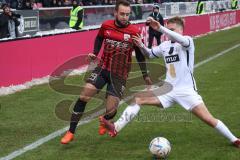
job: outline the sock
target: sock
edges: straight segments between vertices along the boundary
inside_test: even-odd
[[[227,127],[222,121],[218,120],[217,124],[215,128],[218,132],[228,139],[232,142],[236,141],[238,138],[235,137]]]
[[[133,104],[135,105],[131,105],[126,108],[119,119],[114,123],[116,131],[118,132],[124,127],[137,115],[140,110],[140,106],[137,104]]]
[[[87,103],[88,102],[81,101],[83,100],[78,99],[73,109],[73,112],[71,118],[70,126],[69,131],[74,134],[78,123],[81,117],[82,116],[85,109],[85,107]]]
[[[106,120],[110,120],[114,118],[117,113],[117,110],[116,110],[114,111],[112,112],[114,113],[106,113],[104,116],[104,117]]]

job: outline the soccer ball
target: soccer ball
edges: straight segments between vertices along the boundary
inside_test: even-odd
[[[157,158],[166,158],[169,154],[171,150],[171,146],[169,141],[166,138],[162,137],[157,137],[155,138],[150,142],[149,149],[152,154]]]

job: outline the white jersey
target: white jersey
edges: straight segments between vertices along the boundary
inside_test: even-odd
[[[193,40],[191,37],[187,36],[181,36],[186,40],[184,41],[188,40],[188,46],[184,46],[181,44],[177,42],[172,43],[171,41],[166,41],[162,43],[158,46],[152,48],[151,53],[149,56],[150,58],[163,57],[165,62],[166,68],[167,68],[166,81],[173,85],[174,90],[179,89],[194,88],[192,89],[197,90],[196,88],[196,84],[193,76],[194,64],[194,52],[195,48],[194,45]]]

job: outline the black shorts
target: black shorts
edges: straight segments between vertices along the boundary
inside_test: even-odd
[[[111,73],[111,72],[105,69],[99,68],[101,67],[96,67],[92,72],[86,81],[87,83],[91,83],[92,84],[99,90],[100,90],[107,84],[106,96],[109,95],[111,95],[117,97],[121,99],[123,96],[123,95],[125,88],[126,84],[126,80],[120,78],[112,74]]]

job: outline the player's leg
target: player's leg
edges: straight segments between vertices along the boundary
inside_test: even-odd
[[[70,123],[70,127],[68,131],[63,137],[61,140],[62,145],[63,144],[66,144],[73,140],[75,131],[78,123],[83,114],[84,111],[87,103],[91,98],[92,97],[97,93],[97,89],[93,84],[87,83],[86,84],[83,90],[80,95],[79,99],[76,102],[73,109],[73,114],[72,112]]]
[[[135,116],[139,113],[141,105],[147,105],[156,106],[162,108],[167,108],[171,106],[174,102],[172,99],[172,92],[162,95],[158,91],[154,90],[155,91],[150,91],[142,92],[135,94],[132,104],[127,107],[124,111],[121,116],[114,124],[116,131],[118,132],[126,126],[129,122],[135,118]]]
[[[145,92],[145,94],[143,95],[139,94],[134,97],[132,104],[127,107],[126,108],[120,117],[114,124],[108,121],[104,118],[101,118],[100,121],[105,124],[106,128],[109,130],[109,134],[111,137],[115,137],[119,131],[123,128],[132,120],[133,120],[140,110],[140,106],[144,104],[161,106],[161,104],[158,98],[151,92]]]
[[[106,111],[105,115],[99,117],[100,124],[99,129],[99,134],[102,135],[106,133],[107,129],[105,123],[103,123],[103,119],[110,122],[115,116],[117,114],[117,110],[120,100],[121,99],[117,97],[112,95],[107,95],[106,107]],[[111,135],[111,132],[108,133]]]
[[[171,106],[174,103],[173,98],[174,93],[169,88],[168,84],[164,85],[162,85],[162,87],[156,89],[145,91],[140,92],[134,95],[134,97],[130,105],[127,107],[126,108],[120,117],[114,124],[108,121],[103,118],[103,122],[108,130],[109,130],[110,136],[114,137],[115,136],[117,135],[117,131],[118,132],[123,128],[132,120],[133,120],[140,110],[140,106],[145,105],[152,105],[163,108],[167,108]]]
[[[117,112],[117,108],[121,98],[122,98],[124,92],[126,81],[127,80],[117,78],[112,75],[111,76],[109,71],[108,75],[109,79],[107,87],[106,100],[106,111],[104,116],[101,116],[99,117],[100,121],[99,130],[99,134],[101,135],[105,134],[107,130],[105,127],[104,123],[101,122],[102,117],[103,118],[108,121],[113,119]]]
[[[87,82],[84,87],[82,92],[81,93],[79,98],[76,102],[74,106],[72,116],[71,115],[70,127],[68,131],[61,140],[62,145],[63,144],[66,144],[70,142],[73,138],[73,134],[74,134],[78,123],[83,114],[84,111],[87,103],[100,89],[102,89],[106,82],[105,81],[101,74],[102,72],[101,68],[96,67],[95,69],[87,80]]]
[[[139,112],[142,105],[153,105],[158,107],[162,107],[162,106],[158,98],[150,93],[152,95],[142,96],[143,95],[134,97],[134,102],[125,109],[121,116],[114,124],[116,131],[118,132],[124,128],[128,123],[134,119]]]
[[[102,117],[107,120],[112,120],[116,114],[117,112],[117,108],[120,101],[121,100],[117,97],[111,95],[107,95],[106,106],[106,112],[104,116],[100,116],[99,119],[100,119],[99,132],[98,130],[99,135],[103,135],[105,134],[107,130],[104,123],[101,122],[101,119]]]
[[[240,148],[240,140],[232,134],[230,130],[228,128],[221,120],[217,119],[214,117],[212,115],[208,110],[204,103],[202,103],[196,106],[192,109],[192,113],[202,120],[204,122],[210,126],[214,128],[221,134],[225,137],[232,143],[237,147]]]
[[[86,105],[90,100],[98,91],[98,90],[94,85],[90,83],[86,83],[86,84],[83,90],[80,95],[79,99],[77,101],[74,106],[72,115],[70,125],[69,131],[72,133],[75,133],[76,128],[79,121],[81,117],[82,116],[85,109]]]
[[[191,112],[204,122],[210,126],[214,128],[220,133],[234,143],[235,142],[238,140],[230,131],[226,126],[226,125],[219,120],[212,116],[212,115],[208,110],[203,101],[202,98],[195,90],[191,89],[183,89],[177,92],[174,98],[176,102],[180,104],[181,106],[187,110],[191,111]]]
[[[85,109],[87,102],[100,90],[101,90],[106,83],[105,76],[104,76],[105,71],[98,67],[96,67],[87,80],[87,82],[83,90],[80,95],[80,96],[75,105],[73,109],[72,117],[71,118],[70,127],[69,131],[74,134],[78,123]]]
[[[104,116],[105,119],[108,120],[112,120],[115,116],[117,112],[118,105],[120,101],[120,98],[119,98],[115,96],[109,95],[107,96],[106,107],[106,112]]]

